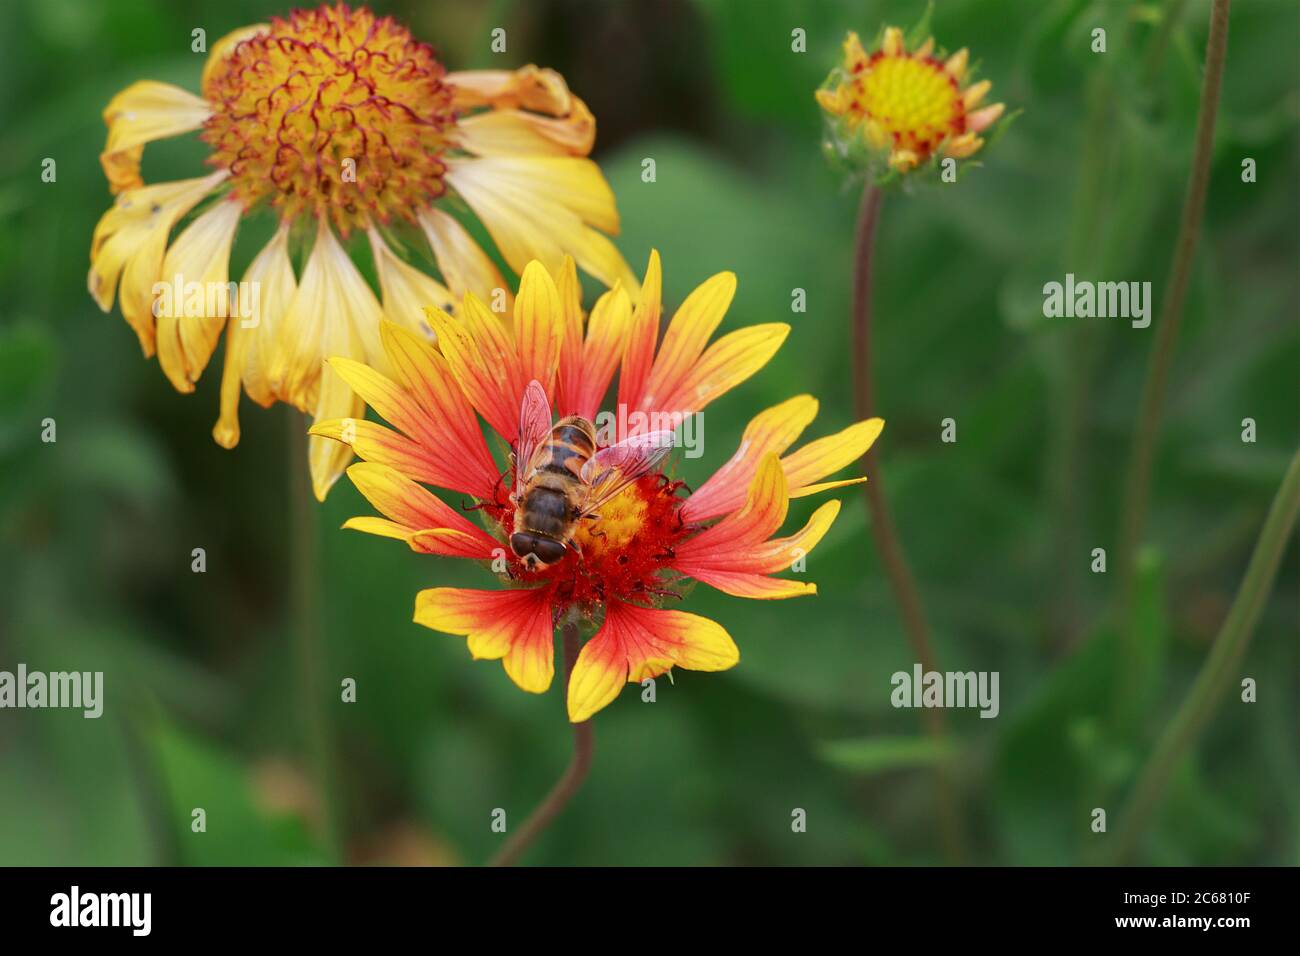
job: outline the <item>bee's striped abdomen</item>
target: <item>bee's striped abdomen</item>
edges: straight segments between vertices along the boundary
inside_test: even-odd
[[[571,417],[562,420],[554,426],[546,446],[546,452],[538,466],[540,471],[577,476],[582,467],[595,451],[595,444],[590,425],[585,420]]]

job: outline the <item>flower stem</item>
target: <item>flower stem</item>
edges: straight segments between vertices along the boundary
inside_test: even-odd
[[[569,765],[548,794],[523,824],[489,861],[488,866],[501,867],[514,865],[540,835],[555,819],[580,789],[588,773],[593,758],[594,744],[592,722],[588,720],[573,725],[574,737],[574,749]],[[562,626],[566,696],[570,676],[578,655],[579,645],[578,625],[567,619]]]
[[[333,860],[342,860],[343,838],[336,795],[336,778],[321,670],[325,649],[322,638],[320,581],[321,569],[316,526],[316,504],[306,463],[307,426],[303,415],[291,406],[286,406],[286,441],[290,507],[291,623],[299,725],[305,742],[320,802],[322,828],[326,851]]]
[[[1122,863],[1131,855],[1152,813],[1158,807],[1165,788],[1178,763],[1209,720],[1223,692],[1232,681],[1275,580],[1278,567],[1300,511],[1300,450],[1293,457],[1267,516],[1242,583],[1206,661],[1185,700],[1166,729],[1141,774],[1116,835],[1115,862]]]
[[[865,487],[871,530],[879,556],[886,570],[913,653],[925,672],[938,670],[922,602],[884,494],[882,473],[874,446],[863,457],[868,480]],[[869,182],[864,190],[856,228],[853,295],[855,386],[855,406],[859,420],[874,416],[874,390],[871,333],[872,306],[871,298],[875,236],[883,195],[880,188]],[[962,862],[966,852],[958,799],[947,763],[941,763],[936,770],[937,802],[944,849],[949,862]],[[942,709],[925,708],[922,713],[928,733],[941,746],[947,734]]]
[[[1213,0],[1200,104],[1191,170],[1175,250],[1142,392],[1139,415],[1127,473],[1119,539],[1118,566],[1120,606],[1126,622],[1132,605],[1136,554],[1145,530],[1153,465],[1167,380],[1183,316],[1185,300],[1208,189],[1214,134],[1226,53],[1230,0]],[[1124,639],[1129,648],[1135,638],[1130,627],[1124,625]]]

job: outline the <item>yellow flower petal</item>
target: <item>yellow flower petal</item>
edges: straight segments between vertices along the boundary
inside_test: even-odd
[[[558,290],[549,273],[537,262],[530,262],[523,272],[514,310],[515,334],[516,347],[524,386],[530,381],[538,380],[549,395],[553,393],[564,330]],[[515,400],[522,400],[522,388]]]
[[[251,317],[238,323],[240,335],[244,339],[243,384],[250,398],[265,407],[285,397],[281,390],[282,383],[271,378],[270,373],[279,345],[279,328],[296,293],[297,283],[288,251],[289,223],[282,223],[272,238],[253,260],[244,276],[244,282],[258,290],[253,299]]]
[[[153,309],[157,323],[157,346],[160,366],[178,392],[190,393],[212,355],[230,314],[237,314],[236,295],[229,282],[229,255],[243,209],[235,202],[223,199],[194,220],[176,239],[166,253],[159,280],[165,287],[165,295],[154,300]]]
[[[461,147],[467,151],[481,156],[504,155],[520,155],[587,156],[594,145],[596,128],[594,118],[585,104],[576,97],[570,97],[573,108],[569,115],[561,118],[546,116],[519,110],[495,109],[462,118],[456,124],[456,134]]]
[[[643,608],[617,601],[610,601],[602,627],[582,649],[570,676],[567,702],[570,720],[576,723],[583,722],[615,699],[624,685],[660,675],[675,666],[701,671],[718,671],[728,669],[739,662],[739,652],[730,635],[716,622],[698,615],[680,611]]]
[[[455,299],[448,289],[421,271],[398,258],[374,227],[367,232],[382,294],[382,306],[385,316],[400,325],[432,335],[432,330],[425,320],[424,307],[435,306],[446,311],[453,311]]]
[[[269,373],[270,380],[278,383],[287,400],[304,410],[311,410],[322,378],[324,358],[337,355],[372,361],[382,370],[387,364],[379,344],[379,325],[383,312],[378,301],[326,222],[322,220],[318,225],[316,239],[292,301],[285,313],[277,334],[277,346]],[[341,407],[345,403],[336,399],[335,403]]]
[[[460,301],[468,291],[485,301],[492,301],[498,292],[504,296],[506,305],[513,301],[513,294],[496,266],[462,225],[449,214],[434,208],[429,208],[417,213],[417,218],[428,240],[444,279],[455,300]]]
[[[881,418],[872,418],[852,425],[835,434],[810,442],[784,458],[781,463],[790,487],[796,489],[808,486],[862,458],[883,430],[884,422]]]
[[[696,364],[681,381],[672,396],[654,401],[657,408],[687,412],[699,412],[717,398],[746,380],[766,365],[780,348],[792,328],[786,323],[770,323],[747,327],[725,335],[712,344]]]
[[[978,137],[971,131],[948,140],[945,145],[943,151],[945,155],[955,158],[966,158],[978,151],[984,143],[983,139]]]
[[[683,519],[689,522],[701,522],[735,510],[744,504],[747,489],[757,469],[758,463],[769,453],[782,454],[794,443],[817,414],[818,402],[809,395],[801,395],[767,409],[755,417],[746,428],[738,451],[690,496],[681,509]]]
[[[519,274],[535,258],[551,273],[558,270],[566,253],[572,256],[581,268],[608,286],[620,279],[629,290],[637,288],[637,281],[610,240],[598,230],[615,234],[619,224],[614,198],[598,167],[589,160],[569,157],[531,157],[501,156],[449,160],[446,178],[482,221],[508,264]]]
[[[308,438],[308,463],[314,493],[318,501],[324,501],[330,489],[347,467],[353,456],[352,449],[347,445],[311,434]],[[314,410],[314,420],[331,420],[341,418],[358,418],[364,414],[365,404],[332,368],[327,367],[320,373],[317,400]],[[327,330],[325,342],[329,345],[336,330]]]
[[[656,355],[655,362],[646,387],[645,403],[652,407],[660,399],[677,393],[690,370],[699,360],[713,334],[721,323],[734,297],[737,281],[733,272],[721,272],[704,281],[687,296],[672,318]]]
[[[960,83],[964,78],[967,68],[969,57],[969,52],[967,48],[963,48],[946,60],[944,66],[945,71]]]
[[[618,402],[631,410],[643,408],[645,391],[653,366],[662,310],[661,297],[662,275],[660,259],[657,250],[651,249],[640,297],[635,309],[621,363],[618,393]]]
[[[104,110],[103,119],[108,128],[107,142],[100,160],[114,193],[143,186],[138,172],[141,148],[146,143],[198,129],[211,115],[211,108],[204,100],[177,86],[154,81],[138,81],[114,96]]]
[[[905,45],[902,30],[896,27],[888,27],[884,32],[882,43],[882,51],[888,56],[900,56],[905,50]]]
[[[160,275],[168,237],[175,223],[222,182],[228,174],[220,172],[211,176],[145,187],[120,194],[114,204],[101,218],[94,232],[90,254],[91,266],[87,280],[88,290],[103,312],[110,311],[121,276],[121,307],[124,317],[136,332],[146,357],[154,353],[155,324],[152,312],[153,288]]]
[[[992,83],[986,79],[978,82],[967,88],[963,95],[963,103],[966,109],[970,110],[979,104],[991,89]]]
[[[845,70],[852,73],[855,68],[867,62],[868,57],[861,43],[859,35],[854,31],[848,31],[842,45]]]
[[[515,70],[494,70],[458,71],[447,73],[443,80],[452,87],[454,95],[453,105],[460,110],[488,106],[500,109],[522,108],[555,116],[566,116],[571,108],[572,95],[562,75],[553,70],[540,68],[531,64]]]
[[[893,168],[901,172],[906,172],[916,167],[919,162],[919,157],[917,153],[911,150],[905,149],[894,149],[889,156],[889,165]]]
[[[466,636],[470,652],[475,659],[502,659],[507,674],[522,690],[540,694],[549,688],[554,672],[553,629],[551,619],[551,590],[547,588],[532,590],[521,589],[492,591],[441,587],[421,591],[417,597],[414,621],[434,630]]]

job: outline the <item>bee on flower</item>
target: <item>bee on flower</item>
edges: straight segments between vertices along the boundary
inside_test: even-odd
[[[871,53],[866,52],[857,33],[849,31],[843,43],[843,58],[814,95],[827,120],[827,150],[852,166],[864,166],[877,178],[909,173],[943,158],[965,159],[974,155],[986,144],[982,135],[1003,116],[1005,104],[983,105],[992,85],[988,80],[973,82],[967,49],[946,56],[936,50],[934,38],[928,38],[909,51],[901,28],[886,27]]]
[[[363,413],[361,400],[322,362],[326,356],[347,356],[393,372],[380,338],[380,319],[431,336],[421,308],[430,302],[449,309],[469,292],[508,310],[510,286],[463,221],[476,217],[509,267],[519,273],[533,259],[557,270],[566,254],[598,281],[636,292],[636,280],[608,237],[620,229],[614,198],[598,167],[588,157],[596,135],[594,117],[557,72],[532,66],[512,71],[447,72],[434,51],[394,20],[340,4],[301,11],[235,31],[214,44],[202,73],[199,96],[169,84],[144,79],[114,96],[103,113],[109,132],[101,161],[116,201],[94,229],[88,290],[104,312],[117,300],[147,357],[156,353],[163,372],[178,392],[191,393],[226,331],[216,442],[231,448],[239,442],[238,406],[241,390],[262,407],[285,401],[321,420]],[[163,308],[158,286],[228,286],[231,249],[241,222],[263,208],[273,212],[279,225],[231,295],[181,310],[173,297]],[[209,175],[145,185],[140,164],[146,143],[195,131],[209,148]],[[321,499],[350,459],[346,447],[314,437],[308,450],[315,493]],[[349,256],[344,243],[358,232],[367,238],[380,290],[378,298]],[[417,249],[436,264],[439,279],[405,260],[403,248]],[[291,261],[309,247],[300,276]]]
[[[495,588],[434,587],[417,595],[414,620],[435,630],[465,636],[474,659],[500,659],[509,678],[526,691],[541,693],[553,683],[555,626],[581,624],[596,628],[575,661],[566,692],[570,720],[581,723],[614,700],[625,684],[664,674],[675,667],[714,672],[737,664],[739,649],[721,624],[673,606],[692,579],[739,598],[778,599],[816,593],[815,584],[776,576],[817,545],[838,515],[839,501],[824,502],[801,529],[779,537],[791,499],[866,480],[824,480],[863,456],[883,428],[881,419],[866,420],[790,451],[817,413],[817,401],[804,394],[765,410],[752,419],[735,454],[693,493],[671,475],[672,431],[640,426],[669,416],[694,415],[763,367],[783,343],[790,327],[777,323],[742,328],[709,343],[729,308],[737,282],[731,273],[716,274],[687,296],[660,337],[662,280],[659,257],[652,253],[636,307],[620,282],[583,314],[575,265],[570,258],[553,274],[537,261],[524,268],[510,324],[501,323],[472,292],[464,295],[458,320],[434,305],[426,311],[439,345],[394,322],[382,322],[379,333],[392,376],[349,357],[331,358],[332,369],[391,426],[350,418],[317,422],[313,434],[346,443],[363,461],[348,468],[349,478],[380,514],[350,519],[344,527],[405,541],[416,552],[480,561],[497,575]],[[616,373],[621,420],[635,423],[626,435],[607,435],[593,426]],[[504,468],[492,455],[478,418],[511,449]],[[461,496],[460,507],[444,501],[425,485]]]

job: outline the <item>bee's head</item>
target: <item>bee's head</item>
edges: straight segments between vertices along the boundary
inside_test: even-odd
[[[564,558],[567,548],[563,543],[552,538],[528,532],[516,532],[511,535],[510,542],[512,550],[522,561],[526,569],[530,572],[556,563]]]

